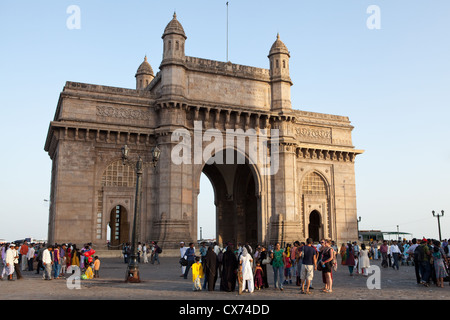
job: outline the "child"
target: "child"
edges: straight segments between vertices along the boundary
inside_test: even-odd
[[[264,273],[259,261],[256,264],[254,275],[255,287],[258,290],[260,290],[263,286],[264,285],[263,278]]]
[[[61,258],[61,275],[64,276],[67,272],[67,259],[66,255],[62,257]]]
[[[99,278],[100,261],[98,257],[99,256],[95,256],[94,265],[94,278]]]
[[[92,264],[86,264],[87,266],[85,273],[86,279],[93,279],[94,275],[92,268]]]
[[[284,271],[285,279],[284,284],[288,284],[288,283],[292,284],[291,273],[291,261],[289,256],[287,256],[283,259],[285,259],[285,267]],[[289,279],[289,283],[288,281]]]
[[[201,279],[202,279],[204,275],[202,263],[201,265],[200,261],[200,257],[195,257],[195,262],[196,263],[192,264],[191,270],[192,268],[192,273],[194,285],[193,286],[193,291],[200,291],[202,290]]]

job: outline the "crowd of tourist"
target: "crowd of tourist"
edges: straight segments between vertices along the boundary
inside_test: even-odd
[[[381,268],[392,268],[399,271],[400,266],[414,266],[417,283],[429,287],[432,281],[437,287],[443,287],[445,281],[450,281],[449,264],[450,260],[448,240],[441,241],[424,238],[420,240],[414,239],[407,241],[381,241],[353,242],[343,243],[339,249],[336,243],[327,238],[314,245],[311,238],[303,242],[296,241],[292,244],[284,244],[282,249],[279,242],[272,246],[257,245],[254,250],[248,243],[235,245],[229,241],[223,249],[215,243],[202,243],[198,255],[193,242],[186,247],[184,242],[180,242],[180,251],[181,277],[188,279],[189,270],[192,270],[193,291],[203,290],[214,291],[217,280],[221,291],[233,292],[238,288],[239,294],[269,288],[269,283],[267,279],[268,272],[273,272],[273,288],[283,291],[285,285],[295,285],[300,287],[300,293],[310,295],[315,271],[321,271],[323,287],[320,291],[326,293],[333,293],[333,274],[337,269],[339,264],[348,268],[350,276],[359,275],[368,277],[372,260],[381,260]]]
[[[323,284],[322,293],[332,293],[332,273],[337,267],[337,248],[332,240],[324,239],[318,244],[313,246],[313,242],[310,238],[303,242],[296,241],[292,244],[286,244],[282,249],[280,242],[272,246],[257,245],[254,250],[249,243],[235,245],[229,241],[223,249],[215,243],[210,244],[202,243],[197,256],[193,242],[186,247],[184,242],[180,242],[180,263],[182,268],[180,277],[188,278],[189,271],[192,270],[193,290],[203,290],[214,291],[217,280],[220,276],[219,286],[221,291],[234,292],[237,286],[239,294],[269,288],[268,273],[273,272],[274,281],[273,285],[275,289],[283,291],[285,285],[296,285],[301,287],[301,293],[309,295],[315,270],[321,271]]]
[[[12,281],[22,279],[25,272],[34,272],[38,274],[42,273],[45,280],[60,279],[64,279],[66,275],[75,273],[77,269],[80,271],[81,279],[99,278],[100,262],[99,256],[95,256],[95,251],[90,244],[86,244],[81,248],[77,248],[76,244],[61,244],[27,243],[27,240],[20,243],[10,242],[1,245],[2,271],[0,279]]]
[[[235,245],[229,241],[223,248],[216,243],[202,243],[198,251],[193,242],[186,246],[184,242],[180,242],[180,254],[181,276],[188,280],[190,271],[192,275],[193,290],[203,290],[214,291],[217,283],[221,291],[233,292],[237,289],[239,293],[248,292],[252,293],[256,290],[265,290],[270,287],[282,291],[286,285],[298,286],[301,294],[310,294],[315,271],[320,271],[323,288],[319,291],[326,293],[333,293],[333,273],[337,270],[338,265],[347,267],[349,276],[359,275],[369,277],[371,262],[378,260],[382,268],[392,268],[397,271],[403,266],[414,266],[417,284],[429,287],[432,283],[439,287],[444,287],[444,282],[450,282],[450,266],[449,244],[447,240],[439,241],[427,238],[398,241],[374,241],[342,243],[340,247],[333,241],[324,239],[315,244],[310,238],[303,242],[296,241],[292,244],[256,245],[254,249],[249,243]],[[24,243],[7,243],[0,246],[2,262],[1,280],[20,280],[28,272],[42,273],[42,278],[48,280],[65,278],[79,269],[82,279],[99,278],[100,260],[89,242],[79,249],[75,244],[56,244],[50,245],[35,243]],[[137,244],[138,262],[160,264],[159,255],[163,252],[156,242]],[[122,251],[125,263],[128,263],[131,255],[131,246],[124,243]],[[272,271],[273,283],[269,285],[268,276]]]

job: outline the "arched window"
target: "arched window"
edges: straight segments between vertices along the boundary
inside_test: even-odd
[[[130,187],[134,187],[136,182],[135,177],[135,173],[133,169],[129,165],[123,165],[122,160],[117,160],[108,166],[104,172],[102,176],[102,186],[107,186]]]
[[[327,189],[326,184],[322,177],[318,174],[315,172],[310,172],[304,179],[302,185],[302,193],[306,195],[315,195],[322,196],[322,195],[326,196],[327,194]]]

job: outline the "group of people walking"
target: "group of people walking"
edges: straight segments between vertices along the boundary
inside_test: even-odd
[[[142,262],[146,264],[149,263],[153,264],[155,263],[160,264],[159,254],[163,253],[162,252],[162,248],[154,241],[150,243],[144,243],[138,242],[137,248],[137,259],[140,264],[142,256]],[[124,259],[124,263],[128,264],[130,259],[132,255],[132,247],[130,243],[122,243],[122,255]]]
[[[384,240],[381,242],[375,241],[371,241],[368,246],[363,243],[359,246],[356,242],[344,244],[343,243],[339,251],[341,257],[342,265],[348,266],[349,274],[352,277],[354,273],[368,276],[368,268],[370,268],[370,259],[376,260],[381,259],[381,267],[386,268],[392,268],[398,271],[401,265],[414,266],[417,283],[428,287],[432,281],[437,287],[444,287],[444,280],[448,281],[450,272],[449,249],[449,245],[447,239],[441,242],[437,240],[424,238],[420,239],[413,238],[410,242],[405,240],[401,241],[394,240],[392,241]]]
[[[237,285],[239,294],[246,292],[252,293],[256,290],[269,289],[268,272],[273,272],[274,289],[284,291],[284,285],[293,284],[293,278],[296,285],[301,287],[300,293],[310,294],[315,270],[322,271],[323,293],[332,293],[332,272],[337,269],[336,254],[336,248],[333,241],[325,239],[320,241],[318,245],[313,245],[312,239],[307,239],[306,243],[297,241],[292,244],[286,244],[282,249],[280,243],[266,247],[259,244],[255,250],[247,243],[236,247],[230,242],[226,243],[225,247],[221,248],[215,243],[209,244],[203,243],[199,249],[200,255],[196,254],[194,243],[190,243],[186,248],[184,242],[180,242],[180,253],[181,277],[188,279],[189,270],[192,270],[193,290],[198,291],[203,290],[214,291],[217,280],[220,276],[220,291],[234,292]]]
[[[79,268],[83,279],[99,278],[100,260],[98,256],[94,256],[95,252],[92,248],[90,244],[86,244],[79,250],[75,244],[42,244],[28,243],[24,241],[21,243],[6,243],[1,246],[1,254],[3,266],[2,270],[1,279],[6,279],[10,281],[19,280],[23,278],[23,271],[34,272],[38,274],[43,271],[43,279],[48,280],[65,278],[66,273],[74,273],[76,268]]]

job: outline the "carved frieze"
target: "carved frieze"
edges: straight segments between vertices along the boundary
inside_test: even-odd
[[[132,109],[130,108],[126,108],[107,106],[97,106],[97,116],[109,117],[126,119],[139,120],[148,120],[152,118],[152,113],[148,111]]]

